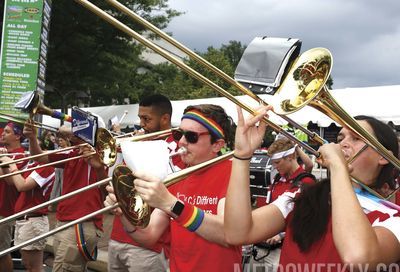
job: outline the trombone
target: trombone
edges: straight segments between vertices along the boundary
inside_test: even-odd
[[[0,225],[4,223],[12,221],[24,215],[35,211],[39,209],[47,207],[47,206],[58,202],[76,195],[82,192],[98,187],[105,185],[111,181],[111,178],[107,178],[71,192],[40,204],[5,218],[0,219]],[[167,130],[136,136],[138,137],[130,140],[132,141],[137,141],[154,139],[163,135],[169,135],[171,130],[171,129]],[[169,155],[170,158],[181,154],[186,152],[186,149],[180,148],[178,151]],[[34,170],[44,166],[40,164],[39,166],[27,169],[25,169],[25,172]],[[53,163],[54,164],[62,163],[62,161],[58,161]],[[14,174],[16,173],[11,173]]]
[[[103,164],[109,167],[115,163],[116,157],[115,141],[109,131],[103,128],[99,128],[96,132],[96,145],[95,147],[96,151],[86,155],[82,155],[56,162],[45,164],[37,167],[36,169],[57,164],[59,163],[91,156],[98,153]],[[28,107],[30,116],[37,114],[49,115],[51,117],[67,121],[72,122],[72,117],[48,108],[39,101],[39,95],[35,92],[33,100]],[[0,163],[0,167],[3,168],[10,164],[44,156],[51,154],[70,150],[89,145],[88,143],[73,146],[44,153],[26,157],[16,160],[10,162]],[[0,118],[24,125],[26,124],[27,120],[15,117],[4,113],[0,113]],[[49,126],[39,122],[32,121],[31,126],[48,130],[55,132],[59,132],[57,128]],[[0,179],[10,176],[23,173],[30,170],[25,169],[8,174],[0,176]]]
[[[57,132],[58,130],[57,128],[50,126],[44,124],[36,121],[33,121],[32,118],[35,114],[39,114],[46,115],[50,116],[54,118],[70,122],[72,122],[72,117],[63,113],[49,108],[40,102],[40,98],[38,92],[34,92],[30,95],[33,95],[32,100],[27,106],[25,111],[28,112],[33,123],[31,125],[37,128],[42,128],[50,131]],[[9,115],[4,113],[0,113],[0,118],[14,122],[24,125],[26,120]]]
[[[26,120],[10,115],[4,113],[0,113],[0,119],[2,119],[17,123],[21,124],[25,124]],[[57,132],[58,130],[57,128],[35,121],[33,121],[32,126],[41,129],[45,129],[53,132]]]
[[[95,151],[88,153],[65,159],[59,161],[51,162],[37,166],[32,168],[20,170],[14,172],[1,175],[0,179],[15,175],[21,174],[30,171],[49,166],[55,165],[69,161],[88,157],[93,155],[98,154],[102,163],[108,167],[114,165],[116,158],[116,147],[115,140],[107,130],[103,128],[98,128],[98,130],[96,133],[96,142]],[[7,162],[0,163],[0,168],[7,168],[7,166],[13,163],[16,163],[27,160],[34,159],[52,154],[79,148],[81,147],[90,146],[87,142],[73,146],[67,147],[62,149],[54,150],[35,155],[30,156]]]
[[[96,151],[88,154],[83,155],[79,155],[74,157],[62,160],[39,165],[32,168],[26,169],[21,170],[6,174],[0,175],[0,179],[15,175],[20,174],[37,169],[62,163],[72,160],[88,157],[99,153],[100,158],[104,165],[109,167],[115,164],[117,150],[120,146],[120,142],[125,141],[139,141],[153,139],[170,135],[173,129],[169,129],[152,133],[140,135],[135,135],[130,137],[120,138],[127,135],[123,135],[112,137],[109,131],[103,128],[98,128],[96,146]],[[52,154],[66,151],[90,145],[86,143],[82,143],[77,145],[68,147],[61,149],[49,151],[39,154],[25,157],[8,162],[0,163],[0,168],[7,168],[8,165],[24,161],[38,158]]]
[[[120,11],[124,13],[137,22],[143,25],[147,29],[158,35],[166,41],[180,50],[202,65],[210,70],[228,83],[235,87],[244,94],[249,96],[260,104],[266,106],[269,104],[238,82],[221,70],[188,48],[159,29],[155,26],[138,15],[133,11],[120,3],[116,0],[107,0],[107,2],[116,8]],[[298,124],[287,116],[285,115],[277,114],[282,118],[289,123],[306,134],[309,137],[316,142],[321,145],[327,142],[317,134],[306,129],[302,126]]]
[[[131,197],[125,198],[123,194],[116,194],[118,202],[111,206],[103,208],[64,225],[58,228],[52,230],[39,236],[26,241],[21,244],[0,252],[0,257],[50,236],[74,225],[85,221],[97,215],[114,209],[118,207],[125,208]],[[224,160],[228,159],[233,155],[233,151],[197,165],[187,168],[175,173],[170,174],[163,182],[168,187],[178,182],[195,172],[212,166]],[[113,186],[119,188],[120,185],[124,185],[129,191],[127,196],[130,196],[133,185],[134,176],[128,167],[124,166],[116,166],[118,170],[114,170],[115,174],[113,172]],[[146,227],[143,223],[149,222],[150,216],[150,208],[146,203],[146,208],[139,213],[137,213],[133,210],[129,210],[125,210],[124,213],[131,222],[133,225]],[[111,177],[98,182],[106,183],[110,181]],[[140,198],[137,194],[134,199]],[[1,223],[6,222],[1,219]],[[126,211],[129,213],[125,214]]]
[[[400,161],[393,153],[389,151],[373,136],[369,133],[352,117],[341,107],[329,92],[325,84],[330,74],[332,66],[332,55],[326,48],[314,48],[305,52],[296,60],[281,86],[275,94],[274,109],[281,114],[289,114],[297,111],[307,105],[312,107],[323,113],[341,125],[348,128],[359,137],[369,146],[381,155],[398,169],[400,169]],[[378,193],[373,190],[356,179],[352,178],[352,180],[374,195],[380,198],[388,199],[392,197],[396,192],[400,190],[400,185],[391,193],[387,197],[383,197]],[[361,152],[359,152],[351,158],[352,162]]]
[[[332,57],[328,50],[319,48],[309,51],[317,51],[319,50],[327,52],[323,58],[307,60],[313,55],[308,53],[303,53],[293,65],[291,70],[276,93],[280,94],[280,89],[294,87],[294,91],[304,92],[308,102],[315,96],[311,95],[312,89],[319,90],[314,93],[318,93],[321,88],[326,89],[325,83],[330,73],[332,61]],[[253,115],[255,111],[238,100],[232,95],[172,55],[165,50],[144,38],[136,32],[96,6],[86,0],[75,0],[86,8],[122,31],[129,35],[142,44],[156,52],[179,67],[191,76],[199,80]],[[361,128],[356,121],[350,122],[345,114],[339,113],[343,111],[334,100],[329,98],[329,93],[325,90],[326,95],[320,98],[323,100],[327,98],[328,102],[324,104],[319,102],[315,103],[321,105],[316,108],[324,113],[329,109],[332,114],[331,115],[338,123],[343,124],[356,132],[356,134],[361,134],[363,139],[376,150],[380,153],[398,168],[400,167],[400,162],[375,139],[367,133],[360,133]],[[274,130],[283,134],[291,140],[296,142],[312,154],[318,157],[319,153],[309,146],[299,141],[293,136],[266,118],[262,119]],[[295,74],[304,71],[308,71],[309,75],[307,85],[302,88],[301,84],[293,86],[287,82],[286,78],[293,77],[305,77],[301,74]],[[139,17],[125,8],[115,0],[107,0],[111,3],[124,12],[137,19]],[[290,112],[284,111],[281,112],[274,110],[281,116]],[[188,50],[184,50],[188,55],[193,56]],[[254,95],[248,94],[258,100]],[[141,18],[141,23],[146,22]],[[153,31],[155,26],[151,26]],[[334,112],[338,112],[337,117]],[[321,142],[326,143],[323,139]],[[319,70],[311,70],[317,68]],[[310,95],[306,94],[310,91]],[[146,23],[146,26],[151,24]],[[240,85],[235,83],[235,86]],[[165,37],[168,35],[161,35]],[[239,89],[245,89],[244,87]]]
[[[290,114],[300,109],[306,105],[308,105],[323,113],[341,125],[347,127],[397,168],[400,169],[400,161],[390,152],[374,137],[359,125],[357,121],[352,117],[340,106],[329,92],[325,84],[331,71],[332,63],[332,55],[326,48],[314,48],[305,52],[296,60],[281,86],[275,94],[277,98],[274,103],[274,109],[282,114]]]
[[[179,67],[186,72],[192,77],[197,79],[216,91],[220,94],[239,106],[244,109],[251,114],[255,115],[255,110],[240,101],[231,94],[206,77],[187,65],[177,58],[155,44],[153,42],[149,41],[127,26],[116,19],[112,16],[106,12],[102,10],[90,2],[86,0],[74,0],[95,14],[108,22],[117,28],[129,35],[133,38],[162,56]],[[282,128],[278,125],[272,122],[266,118],[262,118],[263,122],[267,123],[271,128],[280,133],[284,135],[292,141],[296,142],[308,151],[318,157],[319,156],[318,152],[308,145],[300,141],[294,136],[287,132]]]

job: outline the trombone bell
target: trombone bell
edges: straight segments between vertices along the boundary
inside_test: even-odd
[[[295,62],[280,88],[274,96],[274,111],[279,114],[290,114],[300,109],[306,105],[317,96],[324,86],[329,77],[332,66],[332,55],[326,48],[314,48],[303,53]]]
[[[335,100],[329,92],[325,84],[330,74],[332,66],[332,56],[328,49],[322,48],[314,48],[303,53],[295,63],[280,88],[274,96],[274,111],[284,114],[290,114],[300,109],[306,105],[308,105],[323,113],[341,125],[348,128],[362,139],[366,143],[391,163],[398,169],[400,169],[400,160],[384,147],[378,140],[359,125],[357,121],[344,110]]]
[[[102,161],[103,164],[109,167],[115,164],[116,159],[117,155],[117,151],[116,149],[117,147],[116,140],[111,134],[109,131],[103,128],[98,128],[96,135],[96,151]]]
[[[138,227],[145,228],[149,223],[150,219],[151,209],[149,205],[145,203],[137,192],[134,185],[134,181],[135,177],[129,167],[122,165],[118,165],[113,172],[112,178],[112,182],[115,194],[122,210],[124,214],[131,223]]]

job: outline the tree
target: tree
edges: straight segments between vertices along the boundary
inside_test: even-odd
[[[126,35],[72,0],[53,0],[47,68],[47,83],[53,86],[57,92],[47,93],[45,99],[47,104],[52,107],[60,107],[60,95],[70,103],[75,104],[76,91],[85,91],[91,98],[91,106],[108,105],[113,103],[122,103],[124,98],[128,97],[136,90],[135,81],[137,69],[143,65],[143,61],[138,57],[144,48],[132,41],[131,37]],[[120,2],[127,6],[158,27],[165,28],[170,20],[181,13],[168,8],[167,0],[154,0],[150,1],[140,0],[126,0]],[[93,3],[109,13],[139,33],[143,32],[144,28],[134,22],[125,15],[113,9],[102,1],[94,0]]]
[[[226,56],[227,56],[230,62],[233,67],[237,67],[246,47],[246,45],[242,45],[240,41],[229,41],[229,44],[227,45],[222,45],[221,50],[224,54]]]
[[[165,63],[158,65],[148,66],[148,73],[139,76],[142,78],[138,81],[141,88],[147,92],[141,95],[155,92],[165,94],[172,100],[189,99],[203,98],[220,96],[217,92],[206,85],[202,82],[189,76],[185,71],[182,71],[172,64]],[[228,45],[222,45],[220,49],[212,47],[208,47],[206,53],[195,52],[200,56],[233,78],[236,66],[245,48],[240,42],[230,41]],[[234,95],[240,94],[236,89],[199,63],[188,58],[185,63],[192,68],[226,90],[230,92]]]

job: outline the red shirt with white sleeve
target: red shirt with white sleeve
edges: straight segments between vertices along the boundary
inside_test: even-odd
[[[22,176],[24,179],[31,178],[36,182],[38,186],[31,190],[23,192],[21,192],[16,202],[15,209],[15,213],[17,213],[32,207],[36,206],[45,202],[49,200],[55,177],[54,167],[49,166],[47,167],[41,168],[28,172],[23,173]],[[47,215],[48,211],[47,206],[43,208],[35,211],[35,213]],[[31,164],[28,164],[28,169],[39,165],[39,163],[35,162]]]
[[[75,195],[60,202],[57,207],[56,218],[60,221],[72,221],[80,218],[90,213],[97,211],[103,207],[102,194],[99,188],[93,188],[82,193]],[[88,164],[83,158],[71,160],[61,164],[57,164],[55,167],[64,168],[63,175],[62,195],[66,194],[87,186],[98,181],[95,169]],[[62,152],[48,155],[49,161],[57,161],[78,156],[78,150],[74,150],[72,151]],[[102,230],[102,224],[103,216],[100,214],[92,218],[97,228]]]
[[[14,213],[15,204],[17,200],[19,193],[14,185],[10,185],[6,182],[4,180],[0,180],[0,216],[7,217],[13,215]],[[25,151],[23,147],[12,150],[8,150],[9,153],[22,153],[12,156],[11,159],[16,160],[25,157],[24,153]],[[28,164],[28,160],[26,160],[21,162],[17,163],[17,168],[20,170],[24,169]]]
[[[296,192],[286,192],[271,204],[277,206],[285,218],[286,222],[286,234],[282,249],[278,271],[285,271],[291,267],[295,266],[297,271],[344,271],[348,270],[341,260],[334,243],[332,231],[332,218],[330,218],[327,226],[327,230],[320,240],[314,243],[307,252],[302,252],[296,243],[292,240],[293,231],[289,223],[291,219],[294,205],[291,199],[296,196]],[[364,196],[356,194],[359,202],[372,226],[382,226],[392,232],[400,242],[400,221],[399,212]]]

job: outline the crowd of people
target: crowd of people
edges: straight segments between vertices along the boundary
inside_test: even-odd
[[[400,208],[376,196],[388,196],[397,186],[398,170],[380,154],[364,142],[349,128],[343,127],[337,136],[337,142],[324,144],[318,150],[321,155],[316,161],[330,172],[324,180],[316,180],[312,173],[313,163],[299,145],[279,135],[266,150],[276,174],[271,179],[263,205],[252,207],[250,184],[250,162],[256,149],[261,145],[267,125],[259,120],[268,117],[271,107],[259,107],[256,115],[245,118],[239,108],[237,125],[221,106],[206,104],[188,106],[182,114],[180,125],[172,130],[170,135],[158,140],[165,141],[169,154],[184,149],[184,153],[173,157],[169,163],[169,173],[178,173],[182,169],[198,166],[219,156],[227,150],[233,151],[232,159],[224,160],[182,178],[180,182],[168,187],[153,173],[135,169],[134,190],[152,209],[147,227],[137,227],[119,207],[112,211],[115,215],[108,247],[108,271],[299,271],[372,271],[389,270],[400,262]],[[1,134],[0,164],[8,164],[0,169],[0,189],[0,219],[43,203],[52,198],[72,192],[106,178],[112,174],[112,169],[107,169],[98,154],[93,154],[93,149],[83,145],[76,149],[55,153],[46,151],[84,143],[64,127],[58,134],[45,133],[39,138],[35,128],[28,122],[22,127],[9,121]],[[103,215],[98,215],[55,234],[53,238],[54,258],[53,271],[86,271],[88,262],[96,259],[98,241],[103,235]],[[112,185],[87,190],[84,195],[77,195],[59,202],[56,208],[57,228],[102,208],[117,203],[117,196]],[[48,208],[43,208],[17,219],[15,223],[0,224],[0,251],[9,248],[12,242],[17,245],[49,231]],[[142,130],[137,133],[146,134],[171,129],[172,106],[168,98],[162,95],[151,95],[140,100],[138,116]],[[357,122],[398,158],[399,154],[398,138],[390,127],[377,119],[367,116],[355,116]],[[41,240],[21,249],[22,258],[27,271],[41,271],[45,241]],[[243,261],[242,246],[261,243],[267,246],[254,255],[264,257],[262,262]],[[32,161],[13,161],[26,155],[26,150],[20,145],[24,138],[29,142],[29,155],[40,155]],[[13,271],[10,254],[0,257],[1,271]],[[36,167],[43,164],[72,158],[78,155],[85,156],[51,166]],[[128,164],[121,152],[117,154],[119,163]],[[112,129],[118,134],[121,128],[115,124]],[[18,173],[19,168],[27,171]]]

